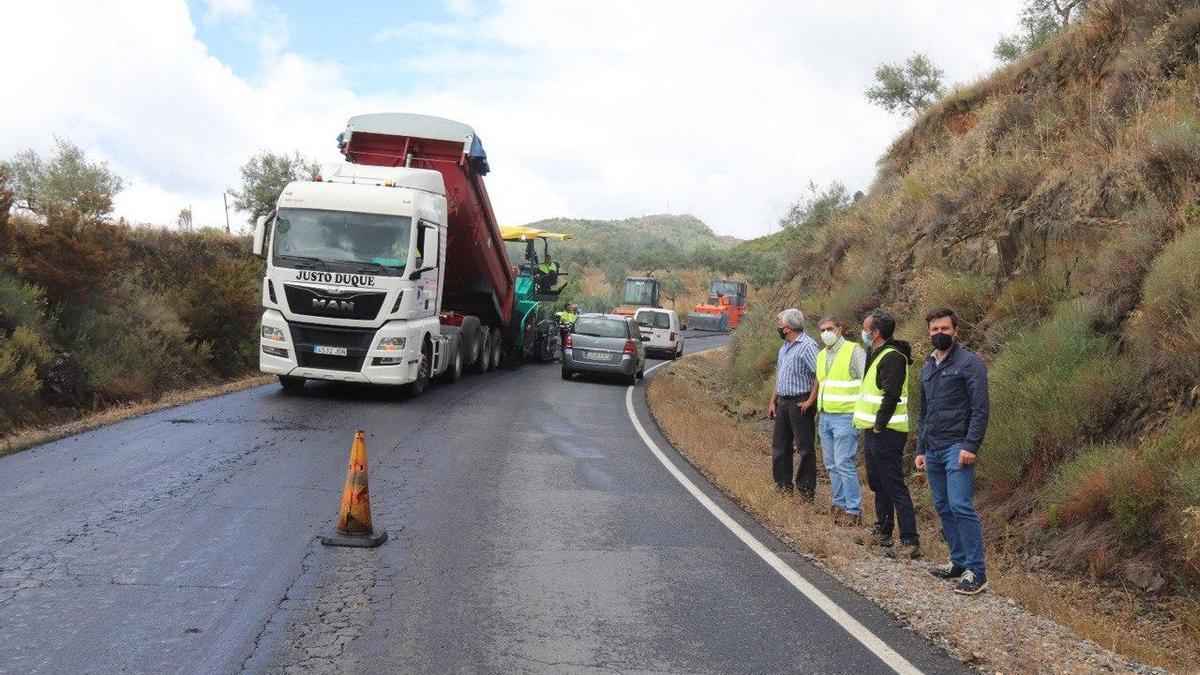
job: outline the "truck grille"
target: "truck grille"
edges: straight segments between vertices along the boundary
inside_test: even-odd
[[[292,323],[289,326],[299,366],[332,370],[360,372],[375,333],[375,329],[342,328]],[[338,347],[346,348],[347,356],[338,356],[314,353],[315,346]]]
[[[386,295],[384,292],[352,292],[337,294],[324,293],[316,289],[286,284],[284,288],[288,306],[294,314],[312,316],[364,320],[373,320],[378,316]]]

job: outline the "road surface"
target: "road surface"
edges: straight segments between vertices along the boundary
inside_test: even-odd
[[[643,383],[627,398],[626,386],[600,380],[561,381],[556,363],[470,376],[407,401],[385,391],[312,383],[299,397],[265,386],[144,416],[0,459],[0,639],[5,647],[0,673],[128,672],[162,673],[315,672],[836,672],[873,673],[908,667],[926,672],[964,672],[963,667],[797,557],[720,495],[668,447],[645,408]],[[373,550],[322,547],[318,538],[335,520],[352,433],[366,429],[374,523],[390,532],[389,542]],[[801,577],[862,629],[855,636],[766,561],[764,554]],[[692,333],[688,351],[719,345],[725,337]],[[715,517],[713,508],[726,514],[760,552]],[[713,503],[708,509],[684,485],[688,481]],[[632,425],[628,410],[637,416],[646,438]],[[646,442],[666,449],[661,461]]]

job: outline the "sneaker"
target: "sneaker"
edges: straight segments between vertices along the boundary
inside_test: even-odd
[[[987,589],[987,585],[986,575],[982,574],[978,575],[972,571],[966,569],[963,573],[958,583],[954,589],[954,593],[965,595],[976,595]]]
[[[953,563],[933,566],[929,571],[934,576],[940,579],[947,580],[956,580],[963,576],[965,569]]]
[[[885,552],[885,556],[891,558],[905,560],[911,560],[921,558],[921,553],[919,543],[915,542],[907,542],[901,541],[900,546],[895,548],[890,548]]]

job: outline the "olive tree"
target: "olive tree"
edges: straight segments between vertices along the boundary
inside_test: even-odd
[[[242,184],[240,190],[228,189],[228,193],[233,199],[235,209],[248,213],[248,222],[253,223],[259,216],[268,214],[273,208],[281,193],[289,182],[310,179],[319,171],[320,164],[306,157],[297,151],[290,154],[278,154],[268,151],[262,151],[249,159],[241,168]]]
[[[13,194],[12,206],[44,216],[55,206],[67,206],[87,217],[100,217],[112,212],[114,196],[124,188],[124,180],[111,170],[106,162],[89,160],[85,152],[69,140],[56,137],[54,151],[47,159],[31,149],[20,152],[7,161],[0,163],[0,172],[8,175]]]
[[[1021,19],[1019,32],[1011,35],[1003,36],[994,49],[994,53],[1002,62],[1014,62],[1026,53],[1042,46],[1051,38],[1069,26],[1071,22],[1080,17],[1089,4],[1089,0],[1026,0]]]
[[[865,91],[868,100],[890,112],[898,112],[907,116],[915,116],[930,105],[944,94],[944,72],[935,66],[925,54],[914,53],[902,64],[882,64],[875,70],[875,84]]]

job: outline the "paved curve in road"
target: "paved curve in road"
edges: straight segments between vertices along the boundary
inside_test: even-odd
[[[892,672],[886,663],[833,620],[722,524],[654,457],[627,417],[624,386],[599,380],[560,381],[555,363],[495,372],[432,388],[416,400],[400,400],[385,391],[322,384],[290,397],[271,385],[155,413],[0,459],[0,672],[180,672],[223,673],[304,670],[322,672]],[[918,670],[963,673],[963,667],[797,557],[709,486],[686,462],[668,450],[670,462],[757,539]],[[367,429],[373,518],[392,538],[375,550],[324,548],[317,537],[333,527],[353,429]],[[650,419],[639,384],[633,407],[652,442],[669,447]],[[719,344],[724,337],[691,335],[689,351]]]

